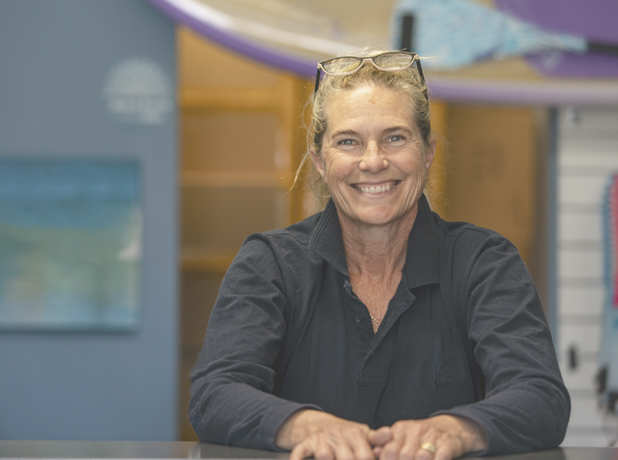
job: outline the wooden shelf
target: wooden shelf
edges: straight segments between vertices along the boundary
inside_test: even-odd
[[[225,273],[235,257],[237,251],[231,251],[228,253],[214,253],[207,249],[187,248],[183,248],[181,252],[181,268],[183,272],[193,272],[215,274],[221,274]]]
[[[181,109],[218,109],[241,110],[281,110],[286,101],[283,96],[280,88],[274,87],[270,90],[262,88],[258,89],[234,88],[192,88],[182,89],[179,94],[180,103]]]
[[[272,171],[257,172],[249,171],[184,171],[181,175],[180,182],[183,187],[212,187],[219,188],[228,187],[241,188],[245,187],[250,188],[283,188],[287,190],[291,188],[294,178],[292,172]]]

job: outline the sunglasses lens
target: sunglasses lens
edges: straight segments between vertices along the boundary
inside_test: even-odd
[[[322,67],[324,71],[328,74],[333,75],[337,75],[342,74],[347,72],[351,72],[359,68],[362,63],[362,59],[355,58],[351,57],[344,57],[340,58],[336,58],[322,63]]]
[[[412,55],[404,53],[385,53],[372,58],[376,65],[383,69],[391,69],[404,68],[409,65],[410,65],[414,58]]]

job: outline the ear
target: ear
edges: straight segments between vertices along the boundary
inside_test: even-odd
[[[426,174],[428,171],[432,164],[435,157],[436,149],[436,141],[434,137],[432,136],[430,140],[430,144],[425,153],[425,164]]]
[[[323,180],[326,181],[324,164],[323,159],[320,155],[316,154],[312,149],[311,151],[311,156],[313,163],[318,171],[322,177]]]

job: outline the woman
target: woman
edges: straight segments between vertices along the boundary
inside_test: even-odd
[[[499,234],[464,223],[448,223],[430,211],[422,190],[436,150],[430,127],[427,92],[417,55],[404,52],[374,52],[365,57],[336,58],[319,64],[309,138],[311,159],[330,198],[324,211],[288,228],[249,236],[226,275],[209,323],[203,347],[192,374],[191,421],[201,440],[256,448],[292,450],[291,460],[314,456],[319,459],[446,460],[472,452],[482,455],[511,453],[557,446],[563,439],[570,410],[569,397],[561,379],[551,338],[534,284],[516,249]]]

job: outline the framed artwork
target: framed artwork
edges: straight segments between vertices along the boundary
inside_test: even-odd
[[[140,206],[139,165],[137,160],[41,159],[0,158],[0,330],[78,330],[131,331],[138,325],[140,281],[140,266],[142,223]]]

